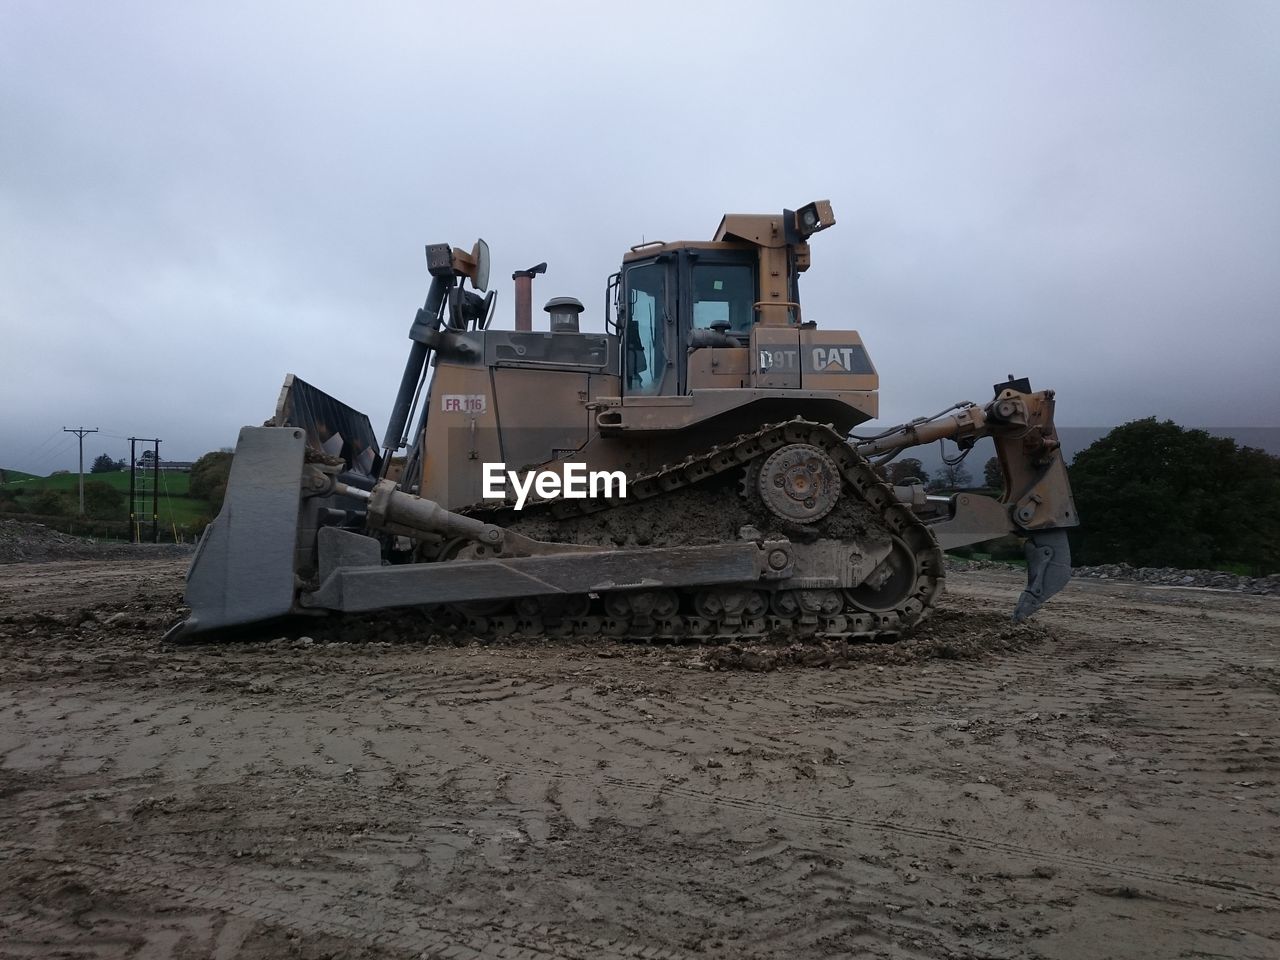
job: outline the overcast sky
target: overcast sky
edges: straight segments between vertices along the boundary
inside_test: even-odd
[[[989,400],[990,385],[1012,372],[1058,390],[1060,424],[1095,427],[1153,414],[1193,426],[1280,424],[1280,4],[1235,2],[973,3],[706,3],[106,4],[3,1],[0,24],[0,466],[42,473],[75,466],[74,440],[62,426],[100,426],[85,453],[128,454],[124,436],[162,437],[165,458],[185,459],[234,443],[238,428],[270,416],[285,372],[294,372],[370,415],[380,436],[402,371],[408,325],[427,291],[423,244],[490,241],[499,305],[496,326],[511,326],[510,271],[549,260],[534,300],[573,294],[587,303],[586,327],[600,328],[604,281],[628,246],[643,239],[709,239],[723,212],[773,212],[830,197],[839,224],[813,239],[813,266],[800,285],[807,319],[860,330],[882,377],[882,423],[932,412],[956,399]]]

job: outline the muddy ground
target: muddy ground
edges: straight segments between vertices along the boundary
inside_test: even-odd
[[[945,611],[901,645],[816,650],[529,642],[482,647],[459,637],[422,639],[413,620],[290,630],[267,642],[172,648],[157,639],[178,611],[184,561],[152,556],[138,561],[0,564],[0,957],[577,957],[1275,957],[1280,954],[1280,742],[1280,599],[1091,581],[1075,583],[1028,626],[1012,629],[1005,619],[1020,584],[1008,573],[985,570],[949,574]]]

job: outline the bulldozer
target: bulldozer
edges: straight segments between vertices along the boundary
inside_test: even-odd
[[[1054,422],[1054,394],[1010,375],[983,405],[970,402],[869,435],[855,432],[878,415],[878,373],[858,332],[821,328],[803,315],[798,282],[811,263],[810,238],[836,223],[828,200],[778,214],[726,214],[710,241],[648,242],[631,247],[605,285],[603,331],[581,329],[582,302],[561,296],[548,301],[546,330],[532,326],[532,286],[547,264],[514,272],[514,328],[496,328],[488,244],[426,246],[429,290],[409,329],[410,350],[381,443],[368,417],[295,376],[287,376],[271,420],[240,431],[223,507],[200,541],[186,578],[190,616],[170,631],[175,639],[301,615],[357,614],[412,607],[483,636],[528,635],[726,640],[773,636],[894,640],[929,616],[945,585],[944,550],[1015,534],[1025,540],[1028,578],[1013,615],[1024,620],[1064,586],[1071,574],[1067,530],[1078,522]],[[919,482],[889,483],[882,467],[904,450],[947,438],[964,454],[983,436],[993,440],[1004,484],[999,497],[970,491],[930,496]]]

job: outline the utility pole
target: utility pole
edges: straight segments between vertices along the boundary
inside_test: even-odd
[[[84,496],[83,442],[84,435],[98,432],[100,428],[67,428],[63,427],[63,432],[68,432],[77,434],[79,441],[79,513],[82,517],[85,513]]]

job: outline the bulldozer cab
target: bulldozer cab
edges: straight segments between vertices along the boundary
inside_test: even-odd
[[[686,359],[691,348],[700,342],[725,348],[747,348],[757,316],[758,287],[758,259],[754,250],[705,246],[684,245],[625,263],[617,287],[614,328],[623,341],[623,387],[627,395],[682,395],[690,389]],[[700,339],[693,331],[706,331]]]
[[[644,243],[629,250],[620,272],[611,279],[606,301],[612,307],[607,327],[620,340],[622,403],[645,403],[645,398],[679,397],[714,389],[771,391],[790,390],[843,394],[841,403],[853,409],[852,419],[861,420],[874,415],[873,396],[878,384],[875,370],[856,331],[821,331],[802,317],[798,276],[810,266],[809,237],[835,223],[829,202],[817,201],[795,211],[785,210],[779,215],[726,214],[710,242]]]

